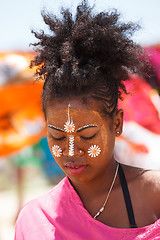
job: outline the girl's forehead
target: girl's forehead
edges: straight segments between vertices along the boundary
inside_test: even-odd
[[[81,102],[73,101],[69,102],[56,104],[55,103],[48,105],[47,110],[47,121],[63,123],[67,120],[69,116],[76,124],[76,122],[93,123],[97,122],[102,121],[102,118],[97,108],[94,104],[88,105],[81,104]]]
[[[77,109],[70,107],[69,111],[69,115],[72,120],[75,121],[81,120],[88,121],[98,120],[102,119],[99,112],[94,110],[82,109]],[[59,110],[58,109],[54,109],[47,111],[47,119],[50,120],[66,121],[68,118],[68,106],[67,108],[63,108]]]

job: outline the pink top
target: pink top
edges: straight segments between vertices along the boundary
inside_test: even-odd
[[[36,199],[31,201],[25,205],[21,211],[16,224],[15,240],[68,240],[95,240],[99,239],[118,240],[137,240],[141,239],[150,240],[160,239],[160,219],[155,222],[155,223],[145,227],[134,229],[121,229],[110,227],[92,218],[91,216],[84,207],[79,197],[74,189],[66,176],[61,182],[46,194]]]

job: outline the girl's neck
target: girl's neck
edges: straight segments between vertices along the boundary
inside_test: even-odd
[[[117,165],[117,162],[113,159],[106,167],[106,169],[104,169],[103,173],[95,178],[87,182],[73,182],[71,179],[70,181],[72,185],[78,194],[82,201],[83,203],[83,199],[91,199],[96,198],[96,197],[107,193],[108,192],[113,180],[115,173]],[[116,182],[115,185],[117,182],[116,180]]]

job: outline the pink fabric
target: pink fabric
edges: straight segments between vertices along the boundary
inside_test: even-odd
[[[24,207],[21,211],[17,221],[16,226],[15,240],[83,240],[98,240],[102,239],[109,240],[140,240],[138,239],[153,240],[160,239],[160,219],[153,224],[148,226],[136,229],[123,229],[113,228],[103,224],[98,221],[93,219],[83,206],[82,202],[70,183],[66,176],[59,184],[46,194],[39,198],[31,201],[27,204]]]
[[[149,60],[152,66],[153,67],[156,74],[157,78],[159,82],[160,85],[160,50],[159,52],[156,48],[152,47],[147,47],[149,48],[145,48],[146,51],[149,55]]]
[[[136,122],[145,128],[157,134],[160,134],[160,123],[159,114],[157,110],[153,104],[151,100],[150,95],[152,89],[149,85],[145,80],[141,78],[136,76],[137,77],[132,77],[132,81],[131,81],[124,82],[128,92],[131,92],[131,94],[123,96],[125,97],[125,101],[123,101],[119,100],[118,107],[123,109],[124,111],[124,120],[127,121],[134,121]]]

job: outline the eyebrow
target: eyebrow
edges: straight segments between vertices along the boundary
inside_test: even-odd
[[[76,130],[76,132],[80,132],[84,130],[85,129],[94,127],[98,127],[98,125],[92,124],[88,124],[90,125],[86,125],[81,127]]]
[[[64,130],[53,125],[49,124],[48,123],[48,127],[49,127],[61,132],[66,132]]]

